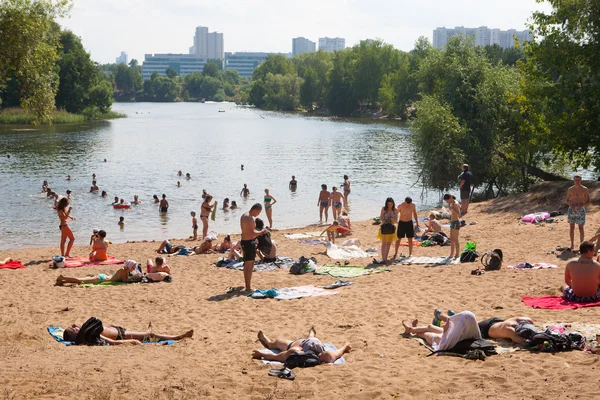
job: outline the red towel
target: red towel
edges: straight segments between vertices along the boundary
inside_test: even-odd
[[[14,260],[12,261],[7,263],[3,265],[0,265],[0,269],[21,269],[26,267],[18,260]]]
[[[111,265],[121,264],[125,261],[116,259],[112,256],[108,256],[108,259],[104,261],[90,261],[89,258],[80,257],[76,257],[66,258],[64,262],[65,262],[65,268],[73,268],[85,266]],[[52,260],[48,263],[51,265],[53,264]]]
[[[586,303],[576,302],[566,300],[559,296],[551,296],[533,297],[523,296],[522,299],[525,304],[533,308],[548,309],[560,310],[567,309],[575,309],[585,307],[591,307],[600,306],[600,301],[596,302],[590,302]]]

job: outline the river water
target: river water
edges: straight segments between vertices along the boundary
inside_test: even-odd
[[[237,201],[241,210],[229,211],[218,210],[216,222],[210,222],[210,230],[222,233],[239,233],[239,217],[255,202],[262,202],[265,187],[278,202],[273,208],[274,229],[301,226],[319,222],[317,200],[321,184],[340,186],[346,173],[353,184],[349,202],[351,220],[365,220],[377,215],[387,196],[392,196],[398,202],[411,195],[421,210],[439,204],[439,195],[433,192],[421,199],[422,188],[414,185],[418,172],[409,130],[397,123],[352,121],[270,112],[223,103],[116,103],[112,109],[127,114],[127,118],[85,125],[62,125],[25,129],[21,126],[0,126],[0,190],[3,195],[3,211],[0,215],[0,249],[28,247],[58,246],[60,235],[58,218],[50,200],[40,193],[43,180],[48,180],[51,188],[61,194],[71,189],[74,221],[70,223],[78,245],[87,244],[93,228],[107,230],[107,239],[116,242],[188,237],[192,233],[190,210],[200,211],[202,189],[207,189],[220,204],[225,196]],[[115,210],[110,205],[115,195],[130,202],[136,193],[144,203],[127,210]],[[166,216],[159,213],[151,197],[165,193],[171,206]],[[95,172],[99,189],[108,191],[108,199],[88,192]],[[291,192],[287,186],[293,174],[298,182],[297,192]],[[239,194],[245,182],[251,191],[248,199],[242,199]],[[178,170],[191,175],[191,181],[176,176]],[[118,227],[119,216],[125,216],[125,229]]]

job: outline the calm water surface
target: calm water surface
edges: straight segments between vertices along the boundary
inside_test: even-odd
[[[22,127],[0,126],[0,146],[2,154],[11,153],[13,158],[0,157],[0,189],[4,196],[3,211],[0,215],[0,249],[27,247],[58,246],[60,237],[59,222],[52,202],[40,194],[42,181],[48,180],[52,189],[60,194],[72,189],[72,215],[78,219],[70,223],[78,245],[88,244],[92,229],[105,229],[112,242],[188,237],[192,233],[190,210],[200,211],[202,189],[207,189],[221,204],[224,197],[236,200],[241,209],[227,212],[219,210],[209,230],[224,233],[239,233],[239,216],[255,202],[262,202],[265,187],[278,202],[273,208],[274,228],[302,226],[318,222],[317,199],[321,184],[340,187],[344,174],[348,174],[353,185],[350,200],[350,215],[353,220],[364,220],[377,215],[387,196],[393,196],[397,202],[410,194],[421,209],[437,205],[439,200],[437,192],[421,198],[421,186],[414,186],[418,172],[409,130],[397,124],[356,122],[268,112],[228,104],[200,103],[122,103],[113,105],[113,110],[128,114],[128,118],[88,125],[44,127],[26,131]],[[114,210],[110,205],[115,195],[130,202],[136,193],[144,203],[129,210]],[[171,206],[166,216],[160,215],[151,197],[165,193]],[[99,188],[108,192],[108,199],[88,192],[94,172]],[[245,182],[252,193],[246,201],[238,195]],[[292,175],[299,181],[297,190],[294,194],[287,189]],[[178,170],[192,175],[191,181],[175,176]],[[120,216],[125,216],[125,227],[122,231],[117,224]],[[181,180],[182,186],[176,187],[177,180]],[[70,173],[73,181],[65,180]]]

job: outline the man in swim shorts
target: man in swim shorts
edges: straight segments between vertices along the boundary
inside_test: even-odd
[[[516,328],[521,324],[533,324],[532,318],[526,317],[516,317],[503,320],[497,317],[493,317],[486,320],[478,322],[478,325],[483,339],[506,339],[520,345],[525,339],[517,333]]]
[[[317,338],[315,330],[313,326],[309,331],[308,337],[295,340],[295,341],[283,339],[272,340],[265,336],[262,331],[258,331],[258,339],[264,347],[270,350],[279,350],[279,354],[273,354],[273,352],[264,350],[254,350],[252,356],[255,359],[263,359],[273,361],[285,362],[289,356],[298,352],[304,352],[311,351],[315,353],[323,363],[333,363],[340,358],[346,353],[351,351],[351,344],[346,344],[340,349],[327,351],[321,341]]]
[[[412,201],[412,197],[406,197],[404,202],[398,206],[399,218],[397,233],[397,238],[395,245],[395,253],[394,258],[397,258],[398,251],[402,238],[407,238],[409,246],[409,257],[412,256],[413,246],[414,231],[413,218],[416,222],[417,226],[419,226],[418,217],[416,210],[416,206]]]
[[[584,227],[586,220],[586,206],[590,204],[590,197],[588,188],[582,185],[582,178],[580,174],[576,174],[574,177],[574,185],[568,189],[567,197],[566,201],[569,207],[567,212],[568,220],[570,227],[570,237],[571,245],[570,249],[574,250],[574,235],[575,225],[578,225],[580,236],[580,243],[584,241]]]
[[[150,339],[167,340],[172,340],[176,341],[186,338],[192,338],[194,331],[192,330],[180,335],[171,336],[173,335],[156,334],[151,332],[141,332],[129,331],[122,327],[121,326],[103,326],[103,330],[100,338],[105,341],[108,345],[134,344],[138,345],[145,341],[149,341]],[[81,326],[74,323],[72,326],[64,330],[63,337],[65,341],[75,342]]]
[[[255,218],[262,212],[262,205],[259,203],[255,203],[249,211],[243,214],[240,220],[241,232],[242,230],[240,245],[243,253],[244,263],[244,269],[245,291],[252,291],[251,286],[251,280],[256,254],[256,239],[257,235],[261,235],[267,233],[268,229],[263,229],[259,231],[256,230]]]
[[[585,240],[579,247],[580,253],[580,257],[569,261],[566,266],[565,273],[565,279],[566,287],[561,288],[565,300],[577,302],[593,302],[600,301],[600,264],[593,259],[594,255],[594,243]]]
[[[297,187],[297,181],[295,177],[296,176],[292,176],[292,178],[289,183],[289,190],[292,190],[290,191],[295,192]]]
[[[166,199],[166,194],[162,194],[162,198],[159,203],[159,212],[164,213],[168,212],[169,203],[168,202]]]

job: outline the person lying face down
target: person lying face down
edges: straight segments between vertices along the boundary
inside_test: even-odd
[[[134,344],[140,345],[139,344],[150,339],[167,340],[172,340],[176,341],[185,338],[192,338],[194,331],[190,330],[180,335],[173,335],[157,334],[150,332],[143,332],[129,331],[123,327],[111,325],[112,326],[103,326],[102,332],[100,335],[100,339],[104,340],[109,345]],[[74,324],[64,330],[63,340],[75,343],[81,326],[77,324]]]
[[[504,320],[497,317],[493,317],[486,320],[480,321],[478,325],[483,339],[505,339],[510,340],[517,344],[521,344],[526,339],[518,334],[519,326],[535,330],[532,319],[528,317],[515,317]]]
[[[321,341],[317,338],[315,330],[313,326],[309,331],[308,337],[295,340],[279,339],[272,340],[265,336],[262,331],[258,331],[258,339],[264,347],[270,350],[278,350],[281,352],[275,355],[272,352],[263,350],[254,350],[252,356],[255,359],[263,359],[273,361],[285,362],[290,355],[300,352],[312,351],[318,356],[321,362],[326,363],[333,363],[340,358],[346,353],[351,351],[351,344],[346,344],[340,349],[333,351],[326,351]]]
[[[404,334],[409,335],[414,334],[423,339],[436,351],[443,351],[452,349],[457,344],[461,341],[467,339],[480,339],[482,338],[477,321],[474,314],[469,311],[464,311],[449,317],[448,315],[441,313],[438,317],[445,323],[440,327],[431,324],[426,326],[418,326],[418,320],[413,320],[410,326],[402,321],[405,330]]]

